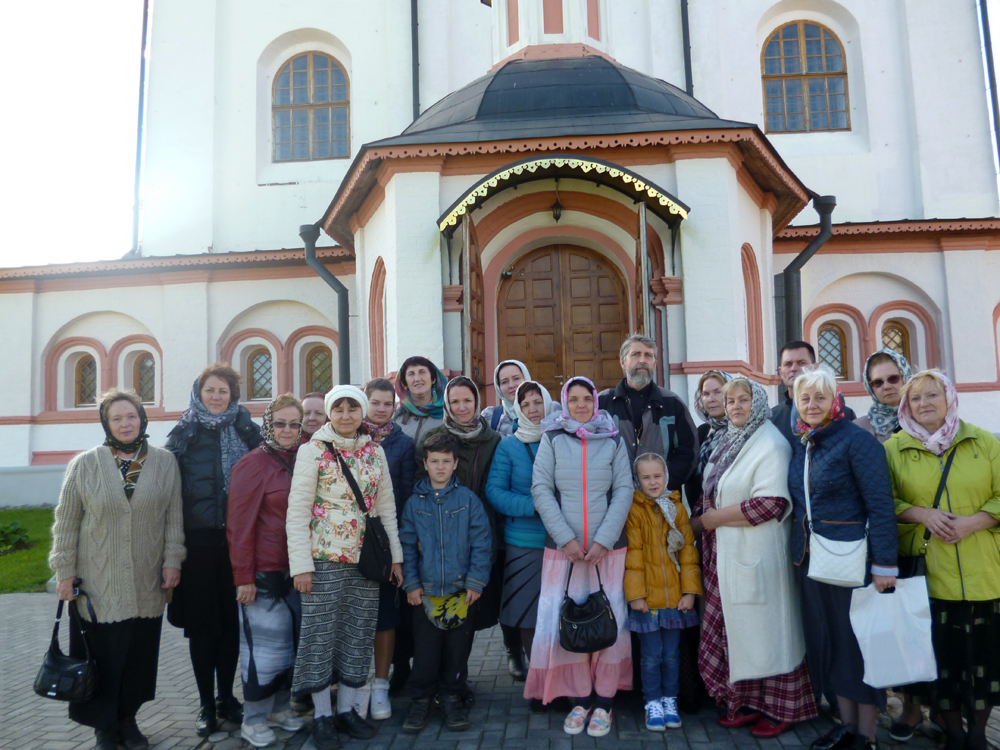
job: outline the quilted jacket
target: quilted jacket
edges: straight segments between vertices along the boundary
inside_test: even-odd
[[[535,509],[531,488],[534,457],[538,453],[539,443],[524,443],[514,436],[508,436],[501,441],[494,455],[487,480],[486,491],[488,501],[495,510],[505,516],[504,527],[504,540],[508,544],[527,549],[543,549],[545,539],[545,527]]]
[[[826,538],[837,541],[855,541],[863,538],[868,523],[869,557],[872,564],[889,570],[876,572],[895,575],[898,541],[893,496],[885,450],[875,437],[846,419],[841,419],[829,425],[814,436],[810,453],[810,495],[814,530]],[[797,439],[792,445],[793,453],[789,469],[789,488],[794,507],[791,547],[791,556],[794,564],[801,564],[805,556],[808,536],[804,487],[804,468],[807,457],[805,446]]]
[[[381,446],[385,454],[389,469],[397,511],[397,518],[400,517],[403,507],[413,491],[415,480],[415,443],[397,423],[392,432],[382,440]]]

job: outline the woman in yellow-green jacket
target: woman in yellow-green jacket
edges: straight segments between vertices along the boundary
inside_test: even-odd
[[[991,709],[1000,702],[1000,565],[1000,442],[991,433],[957,419],[957,392],[949,379],[936,369],[917,373],[903,388],[898,415],[902,431],[892,436],[885,445],[893,484],[900,539],[900,556],[914,556],[923,553],[926,529],[931,535],[926,548],[927,581],[931,602],[933,643],[940,677],[934,682],[907,686],[903,690],[914,702],[931,706],[939,712],[947,733],[946,750],[986,750],[985,726]],[[945,467],[954,453],[937,510],[933,503]],[[963,710],[969,720],[968,735],[962,727]]]

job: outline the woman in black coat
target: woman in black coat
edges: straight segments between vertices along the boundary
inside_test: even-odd
[[[200,737],[214,732],[219,719],[242,723],[242,707],[232,694],[239,653],[239,633],[236,594],[226,534],[227,502],[230,470],[245,453],[259,445],[262,439],[246,408],[239,405],[240,374],[224,363],[216,363],[205,369],[194,383],[189,407],[168,436],[166,448],[174,454],[180,467],[185,539],[188,553],[182,568],[181,584],[176,590],[168,612],[168,620],[177,627],[183,627],[187,638],[201,705],[196,720],[196,732]]]

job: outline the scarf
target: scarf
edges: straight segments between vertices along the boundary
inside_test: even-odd
[[[592,381],[582,376],[574,376],[565,383],[561,391],[561,400],[562,410],[554,413],[545,418],[540,426],[542,432],[561,430],[574,435],[583,440],[607,438],[613,437],[618,434],[618,430],[613,420],[607,411],[598,409],[599,394]],[[584,423],[578,422],[570,417],[568,407],[568,390],[573,385],[585,385],[592,391],[594,399],[594,412],[589,422]]]
[[[679,553],[686,543],[683,534],[676,527],[677,508],[673,497],[679,497],[676,491],[667,490],[666,483],[661,493],[657,498],[649,498],[643,491],[637,478],[635,484],[637,490],[659,507],[670,528],[666,536],[666,546],[667,554],[679,573],[680,569]],[[654,453],[646,453],[637,457],[632,468],[633,476],[638,477],[637,466],[640,461],[656,460],[662,463],[665,481],[669,476],[668,468],[662,456]]]
[[[218,415],[212,414],[201,401],[199,383],[197,378],[193,385],[188,408],[178,420],[178,426],[184,427],[191,423],[197,423],[206,429],[219,431],[221,456],[224,478],[224,489],[228,491],[231,468],[248,452],[248,447],[240,437],[234,425],[240,410],[238,394],[231,394],[231,400],[226,410]]]
[[[404,374],[408,366],[412,365],[414,359],[420,359],[423,364],[423,358],[407,358],[401,367],[395,380],[394,386],[399,405],[396,414],[400,414],[405,410],[418,417],[428,417],[438,419],[444,417],[444,393],[448,378],[440,369],[428,362],[433,370],[435,381],[431,389],[432,399],[427,404],[419,405],[414,404],[406,387]]]
[[[125,459],[115,454],[116,461],[123,478],[123,486],[125,494],[128,500],[131,500],[145,459],[148,453],[148,441],[142,440],[133,459]]]
[[[540,441],[542,433],[542,423],[534,424],[525,416],[520,407],[522,399],[522,388],[529,384],[537,386],[541,391],[543,402],[543,419],[548,415],[551,408],[552,399],[545,387],[539,383],[530,380],[526,380],[518,386],[515,394],[514,407],[515,417],[518,427],[514,434],[522,443],[536,443]]]
[[[274,450],[283,451],[293,450],[298,446],[301,441],[302,435],[302,428],[300,427],[298,434],[292,448],[284,448],[278,443],[273,426],[273,414],[274,400],[267,406],[262,419],[262,425],[260,433],[266,445]]]
[[[708,474],[705,480],[704,491],[706,497],[712,497],[717,489],[719,480],[732,465],[745,445],[757,430],[770,420],[770,412],[766,390],[758,383],[738,375],[736,379],[743,379],[751,386],[752,402],[750,413],[744,425],[740,428],[730,421],[723,436],[710,457]]]
[[[527,368],[522,362],[512,359],[508,359],[499,363],[495,369],[494,376],[494,384],[497,397],[501,400],[498,408],[502,408],[507,417],[512,421],[518,418],[515,409],[515,403],[507,399],[500,387],[499,376],[501,368],[511,365],[517,366],[520,370],[524,381],[531,380],[530,374]]]
[[[863,384],[873,403],[868,412],[869,422],[877,435],[890,435],[899,429],[898,409],[900,405],[892,406],[879,402],[875,395],[870,382],[869,371],[869,364],[872,358],[880,353],[890,356],[896,364],[900,372],[904,384],[911,378],[911,367],[906,358],[889,347],[884,347],[867,359],[863,371]]]
[[[380,424],[374,422],[367,416],[362,420],[362,425],[366,430],[376,445],[381,445],[385,438],[391,434],[395,426],[391,418],[384,423]]]
[[[478,388],[472,380],[464,376],[458,376],[446,384],[444,391],[444,405],[445,419],[444,423],[447,430],[461,439],[466,440],[478,436],[487,425],[481,417],[480,410],[480,396]],[[451,411],[449,403],[449,395],[451,388],[461,386],[468,388],[474,396],[474,417],[469,423],[460,422]]]
[[[811,427],[798,418],[797,408],[793,405],[793,411],[792,416],[795,425],[794,433],[800,440],[803,445],[807,445],[812,442],[816,434],[834,422],[844,419],[846,416],[846,408],[844,398],[838,387],[834,397],[830,413],[821,424],[815,427]]]
[[[101,425],[105,432],[106,437],[104,444],[117,451],[125,453],[136,453],[142,447],[149,436],[145,434],[148,424],[147,416],[142,405],[138,405],[138,413],[140,420],[138,435],[134,440],[128,443],[124,443],[113,437],[108,418],[107,411],[115,401],[106,404],[102,404],[99,413]]]
[[[707,379],[709,375],[721,380],[724,384],[729,382],[734,377],[730,374],[719,370],[710,370],[701,378],[701,384],[695,394],[694,407],[696,412],[704,422],[709,423],[710,429],[705,439],[700,446],[698,470],[700,475],[704,476],[705,469],[715,448],[725,433],[728,422],[728,418],[725,414],[719,418],[711,417],[702,403],[702,386]]]
[[[938,370],[929,370],[924,372],[937,380],[943,391],[946,399],[947,411],[943,425],[935,433],[930,433],[916,421],[912,414],[907,400],[901,401],[899,409],[899,422],[903,430],[913,437],[919,440],[927,450],[939,456],[951,447],[959,428],[958,405],[958,394],[953,384],[947,376]]]

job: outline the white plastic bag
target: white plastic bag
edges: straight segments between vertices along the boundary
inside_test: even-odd
[[[853,590],[850,613],[851,624],[858,641],[865,665],[863,682],[878,689],[936,680],[937,670],[931,635],[931,618],[926,580],[923,576],[906,579],[897,579],[895,593],[879,593],[874,584]]]

